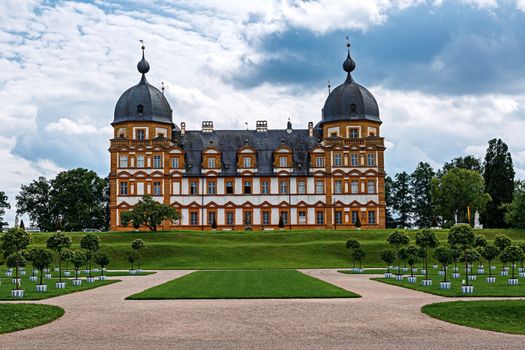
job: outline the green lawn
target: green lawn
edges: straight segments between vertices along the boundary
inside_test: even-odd
[[[475,328],[500,332],[518,334],[525,334],[525,300],[495,300],[491,301],[472,301],[466,302],[462,301],[431,304],[423,307],[421,311],[430,316],[444,321]]]
[[[23,276],[21,283],[21,287],[24,291],[24,298],[15,298],[11,297],[11,289],[14,289],[14,284],[11,283],[11,278],[5,277],[0,278],[0,300],[40,300],[67,294],[95,288],[117,282],[117,280],[96,281],[95,283],[87,283],[84,279],[81,286],[73,286],[69,280],[63,279],[66,283],[66,289],[59,289],[55,288],[55,284],[59,280],[56,278],[48,279],[44,279],[44,284],[47,284],[48,288],[47,292],[36,292],[36,285],[40,282],[31,282],[27,276]]]
[[[126,299],[235,299],[258,298],[344,298],[359,297],[358,295],[294,270],[251,270],[249,271],[200,271],[189,274],[131,296]]]
[[[451,289],[448,290],[439,288],[439,282],[443,280],[443,276],[439,276],[435,270],[429,276],[433,281],[430,287],[421,285],[424,276],[418,275],[417,284],[409,284],[405,275],[404,281],[398,281],[394,279],[376,278],[374,280],[389,284],[447,297],[467,297],[471,296],[476,297],[516,297],[525,296],[525,278],[519,278],[519,285],[515,286],[508,286],[507,281],[511,276],[499,276],[499,270],[492,274],[496,277],[496,283],[486,283],[485,277],[489,274],[481,275],[477,275],[477,279],[468,283],[474,286],[474,294],[465,294],[461,293],[462,280],[465,278],[463,272],[458,279],[451,278],[451,274],[448,273],[447,280],[452,281]]]
[[[51,322],[60,317],[64,314],[64,310],[57,306],[37,304],[0,304],[0,334],[11,332],[34,327]]]
[[[118,232],[100,233],[102,247],[101,251],[108,253],[110,260],[109,269],[128,269],[127,253],[133,239],[142,238],[148,246],[143,253],[143,269],[284,269],[307,268],[348,268],[352,266],[348,250],[344,246],[349,237],[358,239],[367,255],[363,262],[363,267],[382,267],[383,264],[379,256],[380,250],[387,246],[386,238],[393,230],[329,230],[303,231],[287,231],[221,232],[176,231],[172,232]],[[503,232],[513,239],[525,241],[525,230],[483,230],[478,232],[483,233],[490,242],[496,234]],[[35,245],[43,246],[51,233],[33,233]],[[77,250],[80,240],[85,233],[72,233],[73,248]],[[445,244],[448,230],[436,230],[439,239]],[[406,230],[414,244],[416,230]]]

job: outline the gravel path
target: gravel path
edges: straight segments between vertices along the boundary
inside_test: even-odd
[[[238,300],[211,300],[125,301],[127,296],[183,275],[191,271],[161,271],[152,275],[137,277],[118,277],[122,282],[76,294],[71,294],[38,302],[62,306],[67,311],[63,317],[52,323],[35,328],[0,336],[1,349],[177,349],[360,349],[462,349],[524,349],[525,336],[509,335],[472,329],[435,320],[421,313],[420,307],[431,302],[452,300],[368,280],[373,275],[345,275],[332,270],[301,270],[308,274],[360,294],[363,298],[347,299]]]

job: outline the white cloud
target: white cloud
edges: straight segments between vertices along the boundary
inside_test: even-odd
[[[74,135],[96,134],[101,132],[110,135],[112,130],[109,126],[101,128],[97,128],[97,127],[91,124],[94,122],[88,119],[82,118],[77,122],[67,118],[60,118],[57,122],[53,122],[47,125],[45,128],[46,131],[57,132],[61,134]]]
[[[469,5],[471,5],[477,7],[481,9],[493,9],[498,7],[499,5],[498,0],[463,0],[461,1]]]
[[[517,8],[518,9],[522,11],[525,11],[525,0],[516,0],[516,4]]]

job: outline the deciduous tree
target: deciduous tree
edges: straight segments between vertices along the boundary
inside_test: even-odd
[[[129,211],[123,212],[121,215],[121,221],[124,226],[127,226],[130,222],[136,227],[142,225],[144,225],[152,231],[157,231],[158,226],[160,226],[164,220],[169,220],[174,221],[179,219],[179,215],[176,209],[166,204],[157,202],[150,195],[146,195]]]

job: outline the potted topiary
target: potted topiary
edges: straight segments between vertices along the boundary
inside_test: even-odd
[[[477,273],[480,274],[484,274],[484,267],[481,260],[482,256],[481,253],[483,248],[487,246],[487,241],[484,235],[478,234],[476,236],[475,234],[474,246],[478,251],[480,259],[479,258],[479,263],[477,269]]]
[[[524,268],[525,254],[524,256],[521,260],[520,258],[520,266],[518,272],[519,270],[519,277],[525,277],[525,266]],[[521,249],[525,252],[525,243],[517,243],[517,245],[519,245]]]
[[[142,271],[141,269],[142,255],[141,251],[146,248],[146,243],[141,239],[135,239],[132,243],[131,248],[136,252],[137,262],[137,267],[136,273],[141,273]]]
[[[434,252],[433,256],[441,265],[443,273],[443,280],[440,284],[440,289],[451,289],[451,282],[447,280],[447,271],[448,265],[453,262],[452,250],[446,247],[437,247]]]
[[[492,276],[492,261],[497,258],[500,253],[499,249],[495,246],[493,245],[489,245],[487,246],[482,248],[481,251],[481,255],[487,260],[489,268],[489,275],[486,279],[487,284],[488,283],[495,283],[496,279],[496,278]]]
[[[360,247],[360,243],[355,239],[348,239],[346,243],[346,248],[350,250],[350,254],[352,258],[352,271],[357,272],[357,269],[355,263],[355,258],[353,254],[352,254],[355,249],[359,249]]]
[[[460,258],[462,253],[461,250],[455,247],[451,246],[450,250],[452,261],[454,264],[452,276],[452,278],[460,278],[459,268],[458,268],[457,264]]]
[[[510,279],[508,279],[508,285],[518,285],[518,280],[515,276],[515,263],[521,260],[525,253],[519,245],[514,244],[505,248],[501,254],[502,261],[507,262],[512,264],[511,267],[512,275]]]
[[[62,232],[57,232],[47,239],[46,243],[47,247],[53,251],[57,252],[58,256],[58,264],[59,280],[56,284],[56,289],[62,289],[66,287],[65,282],[62,281],[62,256],[61,254],[63,249],[71,248],[72,240],[70,236]]]
[[[15,268],[15,288],[11,292],[12,297],[23,297],[24,292],[20,287],[19,267],[24,260],[23,252],[31,242],[31,235],[21,228],[13,228],[8,230],[5,234],[0,237],[0,249],[6,258],[12,255],[11,261],[14,266],[8,266]]]
[[[401,274],[400,265],[400,258],[399,251],[400,247],[406,245],[410,242],[410,238],[405,233],[397,231],[394,231],[388,236],[387,241],[390,245],[393,245],[396,249],[397,265],[397,269],[398,271],[396,277],[397,280],[401,280],[403,279],[403,275]]]
[[[390,267],[396,259],[396,255],[394,251],[390,249],[382,249],[380,252],[380,256],[383,261],[387,264],[387,267],[386,272],[384,276],[386,278],[392,278],[392,274],[390,271]]]
[[[39,248],[33,248],[30,253],[30,259],[32,262],[33,266],[39,270],[40,274],[40,283],[36,285],[37,292],[47,292],[47,285],[43,283],[43,279],[44,269],[48,268],[51,263],[53,259],[53,253],[49,249]]]
[[[89,269],[89,275],[87,278],[87,283],[93,283],[95,280],[92,274],[92,259],[94,254],[99,250],[100,246],[100,239],[96,234],[89,233],[83,237],[80,242],[80,247],[86,251],[87,258]]]
[[[137,255],[136,251],[132,250],[129,250],[127,256],[128,254],[128,262],[130,263],[131,267],[129,271],[129,274],[133,275],[136,274],[136,270],[134,268],[134,263],[135,263],[137,259]]]
[[[102,280],[106,280],[106,276],[104,274],[105,267],[109,264],[109,259],[107,255],[102,253],[98,253],[95,257],[95,263],[99,265],[100,267],[100,273],[99,280],[104,281]]]
[[[359,248],[355,249],[354,249],[352,253],[352,258],[358,261],[359,265],[357,272],[361,273],[365,270],[362,269],[362,260],[366,255],[366,254],[363,249]]]
[[[418,277],[414,276],[414,272],[418,270],[415,267],[416,264],[418,260],[418,253],[419,249],[414,246],[409,246],[406,250],[406,261],[410,267],[410,275],[408,278],[408,282],[411,283],[416,283]]]
[[[76,250],[72,252],[71,263],[73,264],[75,271],[75,278],[73,281],[73,285],[76,286],[80,286],[82,281],[78,278],[80,269],[86,262],[86,255],[84,251],[80,250]]]
[[[66,248],[62,250],[60,254],[61,255],[61,259],[65,264],[65,268],[64,275],[65,277],[69,277],[71,275],[69,269],[69,262],[71,261],[73,252],[72,251],[71,249]]]
[[[402,272],[406,272],[408,271],[407,264],[408,255],[407,248],[403,247],[399,249],[398,253],[400,262],[404,263],[403,264],[403,266],[401,269]]]
[[[502,253],[506,247],[510,246],[512,243],[511,239],[506,235],[504,234],[497,234],[494,240],[494,245],[499,249],[500,253]],[[507,274],[509,273],[504,271],[508,271],[508,267],[506,266],[506,262],[502,261],[503,263],[503,271],[501,271],[501,275],[506,276],[504,275],[509,275]]]
[[[465,262],[466,285],[463,285],[461,288],[462,293],[474,293],[474,287],[469,284],[469,271],[468,266],[469,262],[469,258],[473,253],[468,255],[467,250],[471,249],[474,243],[474,233],[472,227],[468,224],[457,224],[452,227],[448,236],[448,241],[451,246],[459,246],[463,254],[462,255],[463,259]]]
[[[18,269],[26,264],[26,256],[28,255],[23,252],[21,253],[13,253],[6,257],[6,264],[8,268],[15,269],[18,265]],[[14,286],[15,284],[15,289],[19,289],[20,287],[21,281],[21,277],[16,275],[11,278],[11,282]]]
[[[433,231],[429,230],[422,230],[416,234],[416,244],[422,248],[425,252],[424,262],[425,278],[423,281],[423,286],[430,286],[433,280],[429,279],[428,270],[428,248],[435,248],[439,245],[439,241]]]

